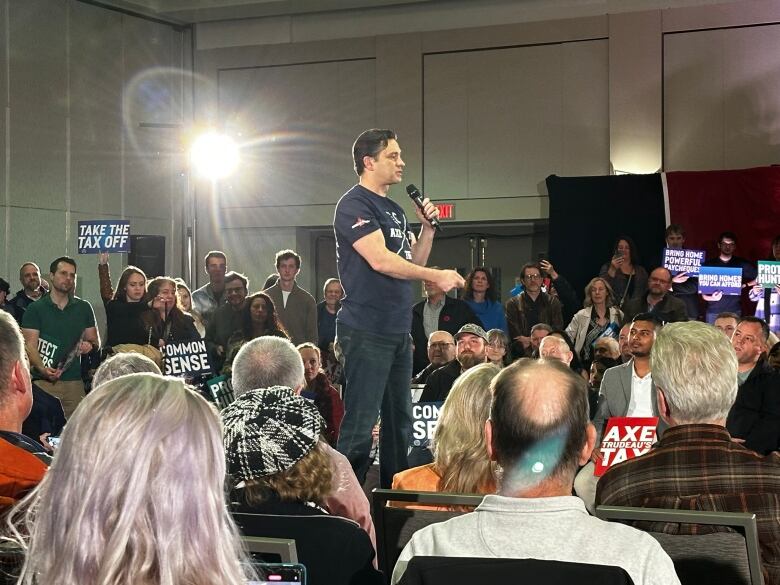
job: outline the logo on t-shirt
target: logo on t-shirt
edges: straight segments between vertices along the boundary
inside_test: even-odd
[[[397,216],[395,212],[387,211],[386,210],[386,214],[396,223],[396,225],[400,226],[403,224],[402,223]]]
[[[358,217],[356,223],[351,226],[352,229],[355,229],[361,227],[370,223],[370,220],[366,219],[361,219],[363,218]]]

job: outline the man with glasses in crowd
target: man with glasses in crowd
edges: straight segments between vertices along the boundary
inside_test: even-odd
[[[753,281],[757,278],[757,268],[746,260],[734,255],[737,244],[737,237],[733,232],[727,231],[719,235],[718,242],[719,256],[703,262],[703,266],[738,268],[742,269],[743,290],[746,284]],[[702,296],[707,303],[706,314],[706,322],[712,324],[721,312],[731,312],[741,317],[741,295],[725,295],[718,291],[712,294]]]
[[[625,321],[630,322],[637,314],[646,312],[654,314],[662,321],[667,323],[674,322],[687,321],[688,317],[685,304],[682,300],[671,294],[672,276],[669,270],[663,267],[658,267],[651,272],[648,282],[648,289],[645,296],[627,300],[623,307]]]
[[[439,368],[451,362],[455,359],[455,342],[452,334],[446,331],[439,330],[431,333],[427,345],[429,364],[412,379],[412,384],[425,384],[432,373]]]

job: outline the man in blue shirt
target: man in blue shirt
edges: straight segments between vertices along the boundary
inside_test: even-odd
[[[336,207],[334,221],[339,275],[345,294],[337,319],[337,340],[345,359],[345,412],[337,447],[349,460],[358,478],[362,483],[368,469],[373,427],[381,412],[380,452],[380,486],[390,488],[394,473],[407,468],[407,451],[411,426],[411,398],[409,382],[412,376],[411,309],[413,302],[411,280],[424,280],[433,282],[444,291],[465,285],[463,278],[453,270],[438,270],[425,267],[433,243],[434,229],[429,220],[438,216],[438,211],[426,198],[423,210],[415,209],[422,226],[417,239],[411,234],[402,207],[388,198],[389,187],[402,181],[404,165],[394,131],[373,129],[360,134],[353,146],[354,167],[360,181],[342,196]]]

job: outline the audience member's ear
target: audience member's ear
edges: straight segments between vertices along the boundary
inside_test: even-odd
[[[671,425],[671,421],[670,419],[671,415],[668,403],[665,397],[664,391],[659,387],[657,389],[657,404],[659,415],[666,423]]]
[[[485,436],[487,447],[489,459],[492,461],[496,461],[495,453],[493,446],[493,437],[492,422],[489,418],[485,423]]]
[[[23,366],[21,361],[16,361],[12,371],[12,386],[13,390],[23,393],[32,391],[30,373]]]
[[[580,453],[579,462],[578,462],[580,466],[584,465],[590,460],[592,452],[596,446],[597,433],[595,427],[592,423],[588,423],[586,430],[586,439]]]

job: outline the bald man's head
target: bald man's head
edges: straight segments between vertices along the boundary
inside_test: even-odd
[[[559,361],[521,359],[503,370],[493,381],[494,395],[491,410],[491,443],[493,458],[503,467],[502,490],[517,491],[529,489],[547,479],[554,478],[571,483],[580,461],[583,448],[587,441],[587,430],[589,423],[586,381]]]
[[[455,342],[451,333],[439,330],[431,333],[428,342],[428,357],[430,362],[436,367],[441,366],[455,359]]]

